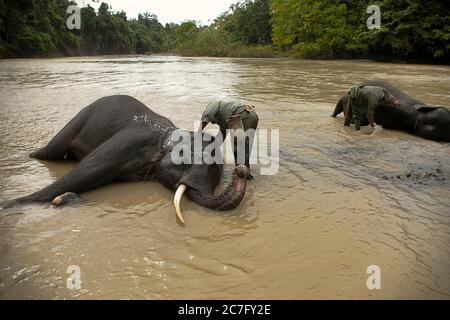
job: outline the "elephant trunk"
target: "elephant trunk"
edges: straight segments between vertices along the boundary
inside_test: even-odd
[[[197,190],[191,189],[188,190],[188,195],[192,200],[205,207],[216,210],[220,211],[224,211],[233,209],[237,207],[240,203],[245,195],[246,189],[247,177],[249,172],[247,167],[240,165],[233,171],[232,180],[225,190],[217,195],[210,193],[204,193]]]
[[[247,178],[249,171],[247,167],[243,165],[239,165],[233,172],[232,176],[232,180],[228,186],[226,187],[224,191],[216,195],[212,193],[206,193],[200,190],[189,188],[184,185],[180,185],[175,195],[174,202],[178,217],[181,223],[185,223],[181,213],[180,205],[180,201],[183,193],[186,191],[189,198],[195,202],[205,207],[215,210],[222,211],[231,210],[237,207],[240,203],[245,195],[247,182]]]

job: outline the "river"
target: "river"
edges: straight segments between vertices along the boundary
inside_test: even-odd
[[[367,79],[386,79],[410,94],[430,104],[450,106],[450,67],[350,61],[317,61],[278,59],[187,58],[170,56],[110,56],[0,61],[0,201],[26,195],[47,185],[70,170],[75,164],[43,161],[28,158],[28,153],[44,145],[80,110],[98,98],[118,93],[132,95],[182,128],[191,130],[209,101],[220,98],[242,101],[256,106],[260,119],[259,128],[280,130],[280,167],[276,175],[263,176],[256,170],[256,180],[250,182],[244,201],[236,210],[226,213],[212,212],[184,198],[183,204],[186,226],[177,225],[172,202],[173,193],[156,182],[112,184],[83,195],[84,201],[61,208],[35,204],[0,211],[0,298],[79,299],[216,299],[259,299],[426,298],[449,299],[450,293],[450,144],[424,140],[409,134],[377,127],[373,133],[344,128],[342,115],[335,119],[330,116],[339,97],[351,87]],[[381,290],[369,290],[367,267],[377,265],[381,272]],[[79,288],[68,289],[69,266],[79,267],[81,283]],[[230,169],[228,165],[224,180],[229,180]]]

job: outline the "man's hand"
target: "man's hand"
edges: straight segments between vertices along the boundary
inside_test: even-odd
[[[390,94],[389,94],[384,98],[384,102],[386,106],[391,107],[398,107],[400,106],[400,102],[399,101],[395,99],[395,97]]]
[[[199,127],[198,132],[203,132],[203,131],[208,124],[208,122],[201,122],[201,125]]]

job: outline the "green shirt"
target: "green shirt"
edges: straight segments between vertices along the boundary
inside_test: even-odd
[[[244,118],[246,113],[244,104],[240,103],[221,101],[214,101],[208,104],[202,116],[201,122],[210,122],[214,124],[218,124],[221,128],[225,129],[228,128],[228,121],[236,117]]]
[[[349,93],[350,97],[352,100],[352,110],[355,117],[361,119],[366,114],[369,119],[373,119],[376,108],[380,105],[385,103],[385,99],[388,95],[388,91],[384,88],[373,86],[365,86],[361,87],[356,87],[351,89]]]

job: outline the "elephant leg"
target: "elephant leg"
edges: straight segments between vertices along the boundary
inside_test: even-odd
[[[52,202],[53,205],[55,206],[59,206],[64,205],[70,203],[72,203],[81,199],[78,195],[78,194],[70,192],[68,192],[54,198]]]
[[[54,205],[58,205],[66,203],[69,198],[66,196],[88,191],[94,188],[112,181],[115,177],[109,169],[105,161],[97,163],[97,159],[89,159],[87,158],[82,161],[71,171],[47,187],[30,195],[5,202],[0,205],[3,208],[7,208],[22,204],[38,202],[53,202]]]
[[[349,98],[346,109],[345,118],[344,126],[350,126],[351,122],[353,118],[353,115],[352,106]]]
[[[51,202],[55,200],[56,204],[59,199],[54,199],[64,195],[67,193],[76,193],[76,194],[88,191],[112,181],[116,178],[117,172],[121,169],[117,165],[108,161],[108,160],[98,156],[94,157],[89,156],[84,159],[71,171],[50,185],[43,189],[28,196],[14,200],[13,199],[12,205],[25,203],[40,202]]]
[[[68,193],[80,193],[88,191],[117,179],[119,177],[131,174],[149,163],[150,159],[145,158],[143,149],[147,150],[148,147],[153,141],[146,136],[141,137],[137,136],[129,130],[125,130],[124,132],[120,132],[108,140],[83,159],[74,169],[50,185],[43,189],[28,196],[10,201],[2,205],[2,207],[10,207],[18,204],[36,202],[52,202],[55,198]]]
[[[71,143],[77,136],[85,123],[86,117],[86,111],[82,111],[65,126],[46,146],[39,149],[31,153],[30,157],[43,160],[63,160],[68,152]]]

